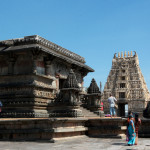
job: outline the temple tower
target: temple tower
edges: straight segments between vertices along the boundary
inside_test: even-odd
[[[104,93],[103,97],[104,101],[104,109],[105,113],[109,113],[109,106],[107,100],[111,92],[114,95],[118,101],[118,109],[117,111],[119,116],[125,116],[125,105],[129,106],[128,107],[128,111],[138,112],[138,113],[142,114],[147,104],[147,103],[150,99],[150,94],[147,87],[143,76],[139,66],[139,62],[138,57],[136,51],[135,54],[133,55],[131,50],[131,53],[127,53],[125,52],[123,57],[123,52],[121,52],[121,57],[119,52],[117,57],[115,52],[114,57],[112,61],[112,66],[104,88]]]

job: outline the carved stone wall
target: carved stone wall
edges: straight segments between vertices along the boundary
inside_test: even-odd
[[[54,117],[57,115],[52,111],[56,109],[56,100],[59,93],[63,86],[64,82],[67,78],[71,68],[78,76],[78,83],[82,91],[83,85],[83,77],[89,72],[93,72],[94,70],[85,64],[84,58],[74,53],[51,42],[37,35],[32,36],[27,36],[23,38],[16,39],[10,40],[0,41],[0,99],[3,104],[3,110],[0,116],[9,117]]]

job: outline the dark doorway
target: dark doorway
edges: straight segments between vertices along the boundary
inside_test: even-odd
[[[65,81],[67,79],[59,79],[59,89],[62,89],[64,87]]]
[[[124,103],[120,103],[119,105],[118,103],[118,115],[121,117],[125,117],[125,104]]]

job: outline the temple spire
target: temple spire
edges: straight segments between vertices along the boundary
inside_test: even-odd
[[[88,89],[88,93],[91,94],[96,93],[100,93],[99,88],[94,78],[93,78],[90,85]]]

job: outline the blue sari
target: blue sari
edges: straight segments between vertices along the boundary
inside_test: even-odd
[[[135,143],[136,133],[134,133],[135,129],[134,123],[132,119],[129,123],[128,130],[128,135],[129,139],[128,144],[130,145],[134,145]],[[132,126],[133,123],[133,128]],[[133,129],[134,126],[134,131]]]

